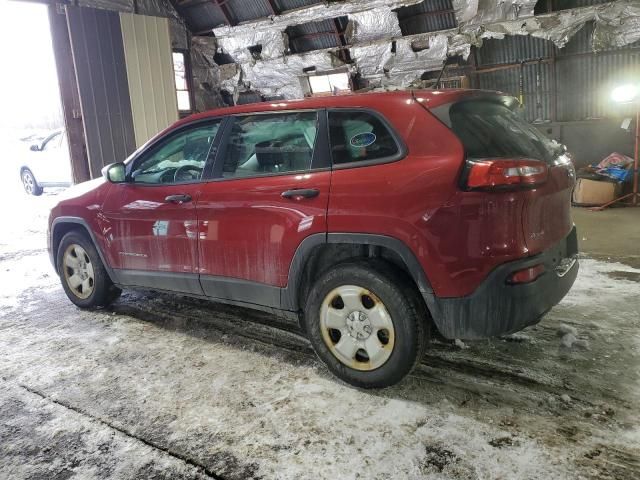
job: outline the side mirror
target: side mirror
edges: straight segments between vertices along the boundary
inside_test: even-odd
[[[34,144],[30,146],[30,150],[33,151],[40,151],[40,149],[38,145],[36,144]]]
[[[107,165],[102,170],[102,174],[106,180],[112,183],[124,183],[126,180],[126,173],[125,164],[121,162]]]

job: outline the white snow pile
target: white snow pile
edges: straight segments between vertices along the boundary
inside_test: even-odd
[[[577,280],[568,294],[559,305],[566,306],[574,306],[599,308],[606,307],[610,309],[611,305],[622,304],[629,299],[637,300],[640,295],[640,283],[620,278],[614,278],[609,274],[616,273],[627,273],[640,275],[640,270],[621,263],[613,262],[605,262],[583,257],[580,261],[580,268]]]

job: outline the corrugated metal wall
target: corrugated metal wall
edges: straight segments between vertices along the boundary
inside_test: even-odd
[[[520,92],[521,74],[524,98],[523,116],[529,121],[569,121],[599,118],[616,114],[627,114],[629,109],[613,104],[609,97],[611,90],[616,83],[640,74],[640,44],[596,53],[592,52],[593,23],[588,23],[562,49],[558,49],[552,42],[528,36],[507,36],[503,39],[493,39],[485,41],[482,47],[477,50],[476,55],[478,69],[477,86],[485,89],[500,90],[517,97]],[[523,61],[528,63],[522,66],[518,64]]]
[[[292,52],[299,53],[319,49],[336,47],[341,45],[339,35],[336,31],[337,26],[335,22],[337,21],[341,32],[344,31],[348,22],[348,17],[344,16],[333,19],[329,19],[319,22],[313,22],[291,26],[287,27],[285,31],[289,38],[289,42]]]
[[[453,9],[452,0],[426,0],[418,4],[406,7],[402,7],[396,10],[403,35],[408,35],[448,29],[457,27],[457,23]]]
[[[169,32],[169,24],[166,18],[120,13],[125,58],[136,146],[142,145],[151,137],[177,120],[178,114],[175,85],[173,77],[172,53]]]
[[[107,164],[123,160],[135,150],[133,125],[119,16],[116,12],[80,7],[66,6],[71,43],[76,71],[89,163],[89,168],[92,179],[100,176],[102,167]]]

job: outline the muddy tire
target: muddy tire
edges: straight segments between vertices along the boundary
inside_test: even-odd
[[[68,298],[76,305],[81,308],[88,309],[104,307],[109,305],[120,296],[121,290],[114,286],[107,272],[93,243],[86,234],[79,231],[73,231],[66,234],[61,240],[57,254],[56,264],[63,288]]]
[[[383,262],[367,260],[340,264],[321,275],[310,291],[304,314],[306,331],[315,351],[332,373],[349,384],[362,388],[380,388],[392,385],[403,379],[422,358],[428,339],[428,313],[415,287],[403,273]]]
[[[24,168],[21,172],[21,178],[23,186],[25,192],[31,195],[39,196],[43,193],[43,189],[37,182],[34,175],[28,168]]]

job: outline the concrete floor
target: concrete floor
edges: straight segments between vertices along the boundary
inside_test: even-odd
[[[336,381],[319,362],[295,327],[256,312],[161,294],[127,292],[110,310],[91,312],[78,310],[67,300],[51,268],[43,243],[47,210],[56,196],[26,197],[15,186],[17,175],[8,175],[0,191],[0,429],[0,478],[22,479],[187,478],[243,479],[254,478],[572,479],[576,478],[629,480],[640,478],[640,271],[636,268],[640,245],[640,210],[575,211],[584,250],[599,259],[583,258],[579,279],[569,296],[537,326],[506,338],[460,344],[434,342],[419,368],[401,385],[378,392],[363,392]]]
[[[581,252],[595,258],[621,260],[633,266],[640,267],[640,206],[635,208],[626,208],[622,207],[610,208],[600,212],[585,208],[573,208],[574,221],[579,229],[579,245]]]

